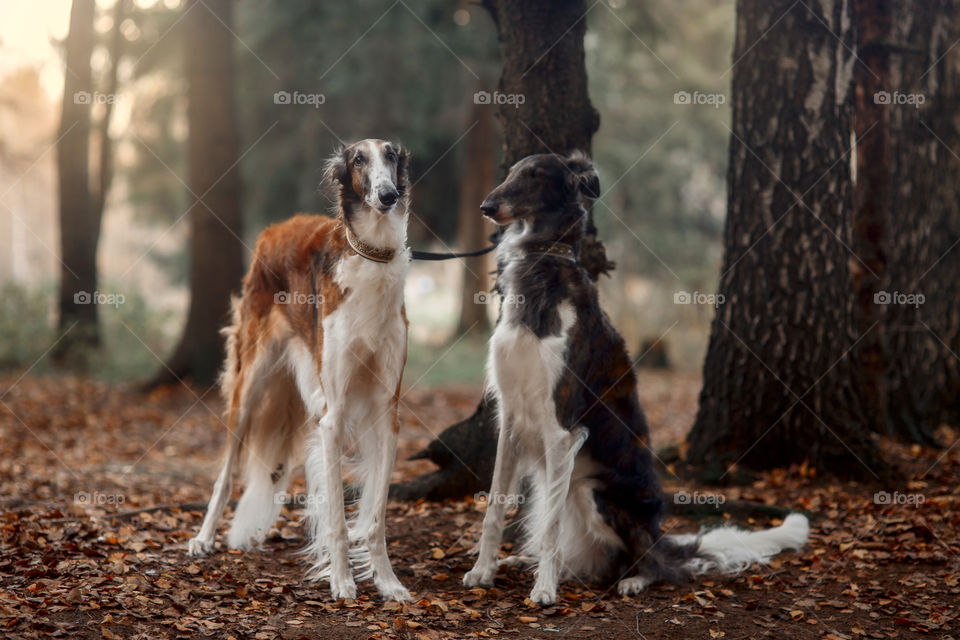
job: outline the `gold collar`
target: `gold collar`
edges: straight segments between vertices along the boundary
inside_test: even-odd
[[[526,255],[531,255],[535,254],[548,255],[568,260],[575,263],[577,262],[577,257],[574,249],[570,244],[559,242],[545,242],[527,245],[525,248],[527,250]]]
[[[347,241],[351,248],[360,256],[368,260],[379,263],[389,263],[395,256],[397,252],[394,248],[381,248],[375,247],[366,243],[361,239],[355,236],[349,227],[345,225],[345,233]]]

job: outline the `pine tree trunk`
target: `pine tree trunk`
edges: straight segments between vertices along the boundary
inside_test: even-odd
[[[496,107],[504,138],[502,173],[524,156],[535,153],[567,153],[576,149],[590,151],[592,137],[599,125],[599,115],[589,101],[583,42],[586,26],[587,6],[585,0],[483,0],[497,26],[503,66],[498,92],[510,100],[495,105],[493,98],[487,108]],[[430,459],[441,468],[437,471],[392,488],[392,495],[405,499],[419,498],[440,499],[489,490],[496,448],[495,408],[483,399],[472,416],[446,429],[417,457]],[[581,262],[595,279],[614,266],[607,261],[603,245],[595,237],[597,232],[590,221],[591,232],[585,241]]]
[[[106,200],[113,177],[113,142],[109,132],[115,101],[109,99],[105,105],[103,115],[98,123],[99,161],[97,167],[97,176],[91,196],[92,206],[97,218],[102,220]],[[108,50],[110,66],[105,87],[107,96],[117,96],[119,89],[119,81],[118,70],[123,51],[124,39],[121,29],[127,10],[128,0],[117,0],[113,9],[113,25]]]
[[[494,180],[495,145],[496,135],[493,124],[493,116],[488,105],[474,104],[470,110],[468,126],[472,126],[464,141],[464,155],[458,216],[457,245],[463,252],[481,248],[487,244],[488,226],[480,212],[479,205],[495,185]],[[489,288],[488,264],[487,255],[463,259],[463,283],[461,289],[461,310],[456,336],[469,332],[482,337],[490,330],[486,304],[477,304],[476,294]]]
[[[960,1],[944,0],[916,3],[899,0],[894,4],[894,27],[891,69],[892,87],[906,103],[890,104],[892,140],[892,206],[889,280],[884,293],[890,356],[888,430],[896,435],[919,443],[936,444],[935,430],[942,424],[960,425],[960,365],[955,354],[960,353],[960,227],[960,159],[960,55],[955,44],[959,36]],[[924,103],[916,105],[918,95]]]
[[[855,361],[859,363],[856,383],[860,387],[865,421],[876,430],[883,430],[886,424],[886,391],[887,357],[885,349],[884,306],[876,304],[875,299],[882,289],[887,257],[887,237],[890,215],[890,152],[889,105],[876,97],[889,91],[889,50],[887,44],[890,38],[891,4],[889,0],[855,0],[858,63],[854,65],[855,98],[856,172],[851,249],[859,259],[850,261],[854,287],[854,313],[856,334],[861,337],[855,348]]]
[[[713,321],[705,365],[699,411],[689,438],[689,462],[722,468],[737,464],[757,468],[770,468],[808,461],[820,470],[853,477],[883,477],[887,470],[869,435],[853,378],[852,354],[859,338],[854,329],[850,241],[853,198],[849,156],[853,123],[853,39],[851,6],[846,3],[794,4],[789,0],[738,0],[732,90],[733,122],[727,183],[728,207],[724,238],[725,252],[719,291],[725,298]]]
[[[232,0],[190,0],[185,7],[185,69],[188,81],[188,121],[190,134],[188,144],[189,184],[192,201],[190,212],[191,232],[190,306],[185,329],[174,355],[154,383],[161,383],[188,376],[197,384],[214,384],[223,357],[223,345],[219,330],[228,318],[231,292],[239,287],[243,272],[243,252],[238,161],[238,136],[235,100],[233,47],[235,39],[228,27],[232,22]]]
[[[90,151],[91,109],[93,90],[90,58],[93,52],[95,0],[74,0],[71,11],[69,31],[65,44],[65,74],[61,121],[57,146],[57,160],[59,179],[59,215],[61,243],[61,276],[58,309],[60,338],[55,353],[61,362],[83,365],[86,350],[99,345],[98,313],[94,298],[97,287],[96,256],[100,230],[100,217],[91,200],[89,155]]]
[[[484,6],[489,10],[497,27],[503,68],[497,91],[506,96],[522,96],[522,104],[500,103],[497,114],[502,127],[504,143],[502,165],[503,173],[521,158],[534,153],[565,153],[577,149],[589,152],[593,135],[599,127],[599,114],[589,101],[583,41],[586,30],[587,6],[585,0],[534,0],[523,2],[508,0],[484,0]]]

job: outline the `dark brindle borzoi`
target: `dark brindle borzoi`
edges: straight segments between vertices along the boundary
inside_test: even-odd
[[[729,573],[766,560],[783,549],[802,547],[808,536],[807,518],[793,513],[777,528],[754,533],[727,527],[697,535],[663,536],[660,526],[664,505],[649,446],[648,427],[637,396],[637,383],[624,343],[599,306],[597,288],[576,262],[587,215],[580,198],[599,196],[599,179],[589,159],[579,152],[566,157],[550,154],[528,156],[512,167],[505,181],[488,195],[480,209],[498,225],[508,225],[498,250],[503,298],[501,317],[490,343],[489,382],[499,403],[500,429],[494,474],[476,564],[464,577],[465,586],[491,585],[496,574],[506,500],[520,477],[531,476],[533,502],[525,519],[526,540],[521,558],[538,566],[531,599],[539,604],[555,603],[558,579],[574,576],[582,580],[617,580],[620,594],[631,595],[660,580],[679,580],[713,569]]]
[[[408,264],[406,241],[409,202],[408,153],[382,140],[363,140],[341,150],[328,162],[326,176],[339,190],[337,217],[299,215],[265,230],[258,240],[250,270],[244,279],[242,297],[233,303],[233,322],[227,329],[227,358],[221,385],[228,412],[228,440],[226,460],[218,478],[200,532],[188,545],[191,556],[211,551],[219,518],[230,493],[232,470],[241,446],[245,454],[245,486],[227,540],[232,549],[256,548],[277,518],[292,470],[304,449],[308,492],[307,514],[312,536],[310,577],[328,577],[333,598],[357,596],[350,561],[359,566],[359,578],[372,577],[384,599],[408,600],[410,596],[392,571],[385,543],[385,512],[389,480],[395,457],[398,427],[398,395],[406,353],[407,324],[404,311],[403,286]],[[341,471],[341,454],[352,447],[363,488],[356,520],[346,524]]]

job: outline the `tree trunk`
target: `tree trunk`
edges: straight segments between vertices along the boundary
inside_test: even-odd
[[[854,313],[856,334],[861,337],[855,348],[855,361],[859,363],[857,383],[862,393],[864,420],[876,430],[883,430],[886,424],[886,386],[887,364],[884,342],[884,306],[876,304],[875,299],[882,288],[887,259],[886,236],[890,215],[890,140],[888,103],[875,97],[889,91],[889,64],[888,45],[891,25],[890,0],[855,0],[858,63],[854,65],[855,99],[856,171],[851,249],[859,259],[850,261],[854,287]]]
[[[97,287],[96,256],[100,230],[100,217],[91,203],[89,156],[90,152],[91,108],[93,93],[91,65],[90,61],[93,49],[95,0],[74,0],[71,10],[69,32],[65,42],[65,74],[61,121],[57,146],[57,161],[59,177],[59,206],[61,246],[61,277],[59,299],[59,339],[56,354],[61,363],[68,360],[81,365],[85,359],[85,350],[99,345],[98,313],[94,298]]]
[[[738,0],[732,90],[733,122],[727,183],[728,207],[724,238],[725,253],[719,289],[724,301],[714,317],[703,375],[704,381],[696,423],[688,437],[688,459],[692,464],[768,468],[808,461],[820,470],[844,476],[877,478],[887,473],[864,423],[860,397],[853,379],[852,353],[860,337],[854,329],[850,243],[850,224],[853,201],[849,156],[853,121],[853,36],[850,4],[842,3],[806,5],[784,0]]]
[[[589,100],[583,40],[586,33],[586,0],[539,0],[523,2],[508,0],[484,0],[484,6],[489,10],[497,27],[503,68],[497,91],[504,96],[522,96],[522,104],[503,102],[498,105],[497,115],[502,127],[504,143],[502,165],[504,175],[511,165],[528,155],[538,153],[566,153],[576,149],[590,152],[592,137],[599,126],[599,115]]]
[[[943,423],[960,425],[960,365],[955,354],[960,353],[960,215],[960,163],[957,159],[960,149],[960,50],[956,47],[960,2],[945,0],[917,3],[898,0],[894,5],[890,122],[892,134],[892,204],[889,282],[884,293],[890,358],[888,419],[890,433],[919,443],[936,444],[935,430]],[[924,103],[916,105],[920,95]]]
[[[219,330],[227,319],[231,292],[239,286],[243,273],[243,252],[238,161],[238,135],[235,103],[233,44],[234,38],[230,31],[233,4],[231,0],[190,0],[185,7],[185,70],[188,81],[188,117],[189,135],[188,150],[191,234],[190,305],[186,325],[178,347],[166,367],[153,382],[160,383],[189,376],[197,384],[214,384],[223,356],[223,345]]]
[[[503,69],[497,93],[486,106],[492,108],[496,104],[504,138],[502,173],[524,156],[535,153],[567,153],[576,149],[590,151],[592,137],[599,125],[599,115],[589,101],[583,43],[587,9],[585,0],[483,0],[497,26]],[[417,457],[430,459],[440,467],[439,471],[391,488],[394,495],[408,499],[423,497],[439,499],[489,490],[496,447],[495,407],[483,400],[472,416],[446,429]],[[590,230],[582,248],[581,262],[594,278],[614,267],[607,260],[603,245],[595,237],[596,231],[590,219]]]
[[[487,226],[479,209],[479,205],[495,185],[493,171],[496,154],[494,146],[496,134],[493,127],[492,116],[488,105],[474,104],[470,111],[468,125],[472,125],[464,141],[465,160],[462,175],[458,217],[457,245],[463,252],[481,248],[488,233]],[[488,290],[489,283],[487,255],[463,259],[463,282],[461,290],[461,311],[456,336],[472,331],[476,335],[484,335],[490,330],[486,304],[478,304],[475,296],[479,292]]]
[[[92,207],[98,220],[102,219],[106,199],[113,177],[113,141],[109,133],[115,101],[110,98],[105,105],[104,112],[98,124],[99,160],[97,168],[97,177],[91,197]],[[112,31],[108,51],[110,65],[106,86],[106,96],[117,96],[119,89],[118,67],[123,53],[124,38],[120,27],[125,17],[128,0],[118,0],[114,6]]]

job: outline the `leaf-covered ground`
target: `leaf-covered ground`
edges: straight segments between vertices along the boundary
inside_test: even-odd
[[[471,562],[483,507],[470,499],[440,503],[390,503],[388,540],[395,568],[418,602],[411,604],[382,603],[368,582],[356,601],[331,601],[325,585],[303,582],[301,511],[285,510],[261,553],[233,553],[220,548],[208,559],[186,557],[185,543],[198,528],[217,468],[225,436],[217,393],[182,387],[145,395],[75,378],[0,378],[0,633],[3,637],[130,638],[388,638],[421,639],[490,637],[551,638],[870,638],[959,637],[960,567],[960,446],[947,452],[890,445],[889,451],[913,476],[903,487],[875,487],[826,481],[801,468],[768,474],[746,487],[696,487],[667,476],[668,487],[690,491],[691,500],[747,500],[793,507],[816,514],[808,549],[780,555],[770,567],[756,567],[737,577],[713,577],[680,587],[658,585],[636,598],[621,598],[607,585],[562,584],[560,604],[543,610],[526,600],[533,576],[516,569],[502,569],[495,588],[466,590],[459,583]],[[401,458],[425,444],[435,431],[471,412],[478,395],[474,388],[411,391],[404,399]],[[691,376],[643,373],[640,388],[659,444],[679,440],[693,419],[698,382]],[[396,479],[429,469],[429,463],[399,463]],[[699,524],[671,516],[667,529],[690,532]],[[759,519],[748,526],[770,525]]]

